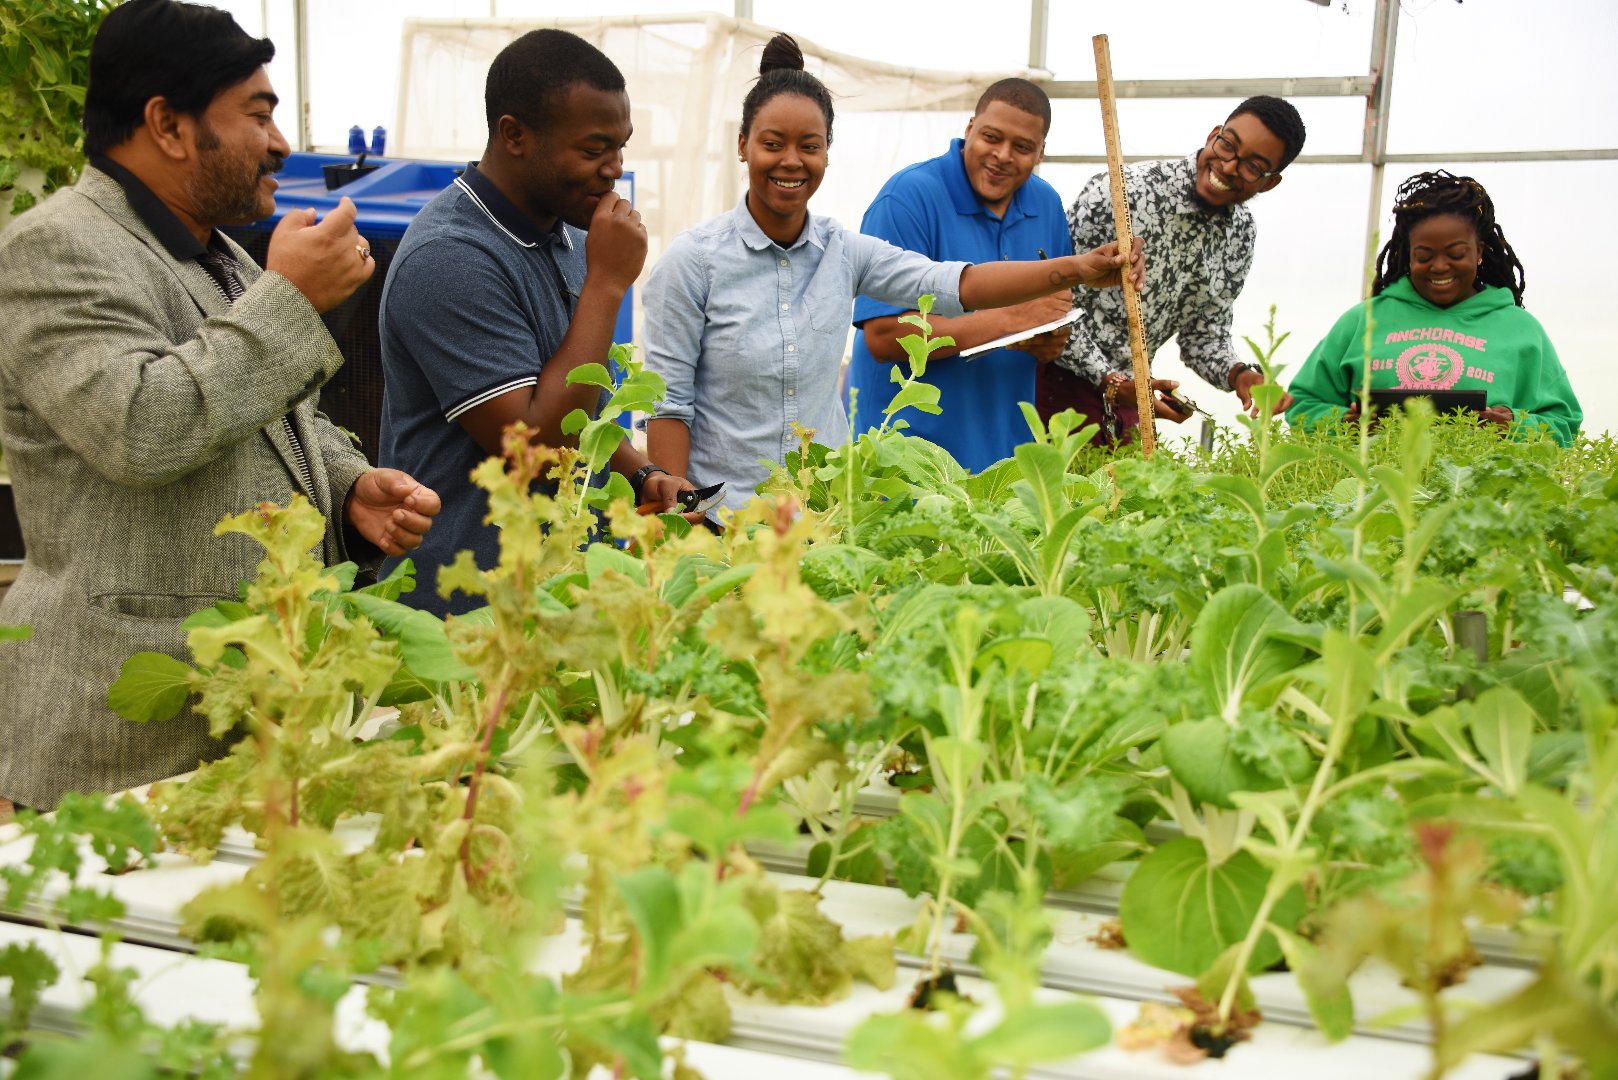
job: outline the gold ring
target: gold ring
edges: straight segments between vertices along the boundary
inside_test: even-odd
[[[362,260],[362,261],[371,258],[371,251],[369,247],[362,244],[357,244],[356,249]]]

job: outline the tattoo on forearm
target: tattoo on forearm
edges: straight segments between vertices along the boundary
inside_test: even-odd
[[[1049,273],[1048,277],[1050,282],[1053,286],[1058,286],[1070,283],[1068,279],[1058,271],[1053,269]]]

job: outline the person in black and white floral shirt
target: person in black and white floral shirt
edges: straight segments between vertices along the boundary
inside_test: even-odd
[[[1190,368],[1215,387],[1236,392],[1244,408],[1255,410],[1250,390],[1264,379],[1261,369],[1238,361],[1231,340],[1232,306],[1243,287],[1252,262],[1256,231],[1251,211],[1241,204],[1281,183],[1281,173],[1302,149],[1306,132],[1295,107],[1278,97],[1260,96],[1244,100],[1196,153],[1183,159],[1137,163],[1124,168],[1133,230],[1152,257],[1141,305],[1148,355],[1154,354],[1172,336],[1178,335],[1180,356]],[[1067,347],[1056,362],[1040,367],[1037,386],[1037,408],[1044,419],[1072,407],[1103,426],[1097,441],[1116,442],[1139,423],[1122,291],[1075,290],[1074,302],[1084,313],[1074,325]],[[1075,250],[1089,250],[1115,235],[1108,175],[1102,172],[1088,182],[1068,213]],[[1188,415],[1155,397],[1157,416],[1181,423]],[[1153,390],[1172,391],[1178,382],[1153,378]],[[1275,411],[1283,411],[1291,401],[1285,398]]]

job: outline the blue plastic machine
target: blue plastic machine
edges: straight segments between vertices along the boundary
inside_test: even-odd
[[[262,265],[268,248],[269,234],[287,210],[312,207],[321,217],[336,207],[341,197],[349,197],[356,205],[356,228],[366,239],[378,264],[376,273],[354,296],[323,317],[347,360],[337,375],[322,389],[320,406],[334,422],[359,436],[362,449],[374,464],[378,443],[383,384],[379,342],[378,315],[381,292],[395,250],[416,213],[464,170],[464,164],[370,157],[357,162],[353,156],[293,152],[277,175],[276,213],[263,222],[225,230]],[[632,341],[632,289],[625,297],[617,318],[614,341]],[[634,200],[634,174],[626,173],[616,184],[619,195]],[[326,171],[357,174],[339,187],[328,189]]]

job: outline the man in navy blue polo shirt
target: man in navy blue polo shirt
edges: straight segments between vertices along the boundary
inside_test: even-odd
[[[1060,257],[1074,252],[1061,199],[1049,184],[1031,173],[1042,157],[1052,112],[1045,92],[1027,80],[1012,78],[995,83],[982,94],[964,135],[939,157],[907,167],[889,179],[864,216],[861,231],[935,259],[982,262]],[[910,432],[943,446],[965,467],[976,472],[1007,456],[1031,435],[1018,403],[1034,401],[1036,367],[1058,357],[1066,340],[1066,328],[964,360],[957,352],[1059,318],[1071,308],[1071,293],[1064,288],[1053,295],[1008,308],[972,312],[955,318],[931,317],[934,334],[954,337],[957,346],[935,351],[924,379],[940,388],[941,415],[905,410]],[[898,321],[905,311],[861,296],[854,306],[855,340],[848,384],[855,391],[856,431],[879,425],[896,388],[890,380],[891,363],[904,359],[897,339],[914,331]]]
[[[381,346],[386,381],[380,460],[410,471],[440,492],[444,506],[429,540],[413,552],[421,583],[406,601],[436,613],[465,612],[480,601],[463,595],[442,599],[436,589],[437,570],[471,549],[480,567],[493,567],[498,555],[498,533],[484,523],[488,499],[468,478],[475,464],[499,452],[504,429],[522,420],[540,442],[557,447],[576,441],[561,432],[561,420],[576,407],[595,413],[604,393],[591,385],[568,386],[567,375],[583,363],[605,363],[623,296],[643,267],[648,241],[637,211],[614,193],[632,124],[623,74],[604,54],[574,34],[548,29],[526,34],[501,50],[485,83],[489,138],[482,158],[418,213],[396,253],[381,301]],[[639,501],[668,509],[688,483],[661,470],[626,441],[613,456],[611,468],[629,478]]]

